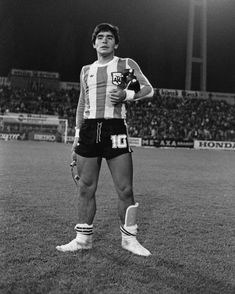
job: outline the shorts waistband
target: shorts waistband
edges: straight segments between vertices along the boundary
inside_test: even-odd
[[[117,124],[124,123],[124,119],[119,119],[113,118],[107,119],[103,118],[99,118],[97,119],[85,119],[84,122],[86,124],[91,124],[91,125],[99,123],[109,124],[109,123],[113,124]]]

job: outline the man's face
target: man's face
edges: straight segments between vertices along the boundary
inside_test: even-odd
[[[113,34],[109,31],[102,31],[98,33],[95,40],[95,44],[93,44],[93,46],[96,50],[98,54],[105,56],[114,53],[114,50],[118,48],[118,44],[115,44],[115,39]]]

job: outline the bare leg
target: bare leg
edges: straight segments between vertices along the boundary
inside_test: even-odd
[[[136,219],[138,203],[134,204],[133,187],[133,170],[132,157],[130,153],[126,153],[110,160],[108,160],[108,165],[112,175],[113,179],[119,198],[119,203],[118,207],[119,215],[122,225],[121,224],[120,228],[122,239],[122,247],[127,250],[135,254],[143,256],[148,256],[152,254],[140,244],[136,238],[138,225],[137,227]]]
[[[96,204],[95,193],[97,188],[97,184],[101,165],[101,158],[85,158],[78,155],[78,174],[80,175],[80,179],[78,183],[78,222],[75,227],[76,233],[76,238],[64,245],[60,245],[55,248],[58,250],[64,252],[81,250],[82,249],[91,249],[92,247],[93,221],[95,216],[96,210]]]
[[[101,164],[102,158],[85,158],[78,155],[78,172],[80,176],[80,179],[78,183],[78,223],[83,223],[92,224],[95,216],[96,210],[96,205],[95,192],[96,192],[99,175]]]
[[[129,153],[125,153],[127,154],[124,154],[114,158],[107,161],[109,168],[111,172],[115,187],[119,197],[118,206],[118,211],[121,222],[123,225],[125,222],[125,216],[126,210],[129,206],[134,204],[133,187],[132,188],[133,182],[133,170],[132,155]]]

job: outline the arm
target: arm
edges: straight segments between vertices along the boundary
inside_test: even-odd
[[[83,120],[83,116],[85,105],[85,91],[83,79],[83,75],[84,69],[82,68],[80,75],[80,93],[78,102],[77,106],[76,115],[76,125],[75,129],[80,129]]]
[[[141,88],[139,92],[135,93],[132,99],[128,99],[126,96],[127,100],[133,100],[147,98],[152,97],[154,93],[153,88],[149,81],[146,77],[142,72],[139,66],[134,60],[130,59],[128,59],[128,66],[132,69],[134,69],[134,72],[140,84],[140,88]],[[128,92],[127,95],[128,97]]]
[[[77,146],[79,137],[79,133],[82,123],[83,119],[83,115],[85,106],[85,90],[83,80],[83,69],[84,71],[83,67],[80,74],[80,93],[78,102],[76,112],[76,120],[75,133],[74,142],[72,147],[72,151],[74,151],[74,148]]]
[[[110,93],[112,95],[110,96],[112,104],[116,104],[127,101],[136,100],[152,97],[154,93],[153,87],[152,86],[146,77],[145,77],[137,63],[133,60],[131,59],[127,59],[127,64],[129,68],[134,69],[134,73],[136,77],[140,84],[140,90],[136,94],[134,90],[124,89],[124,90],[120,88],[112,90]]]

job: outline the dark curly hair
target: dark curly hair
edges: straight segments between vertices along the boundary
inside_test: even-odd
[[[114,36],[115,40],[115,44],[119,44],[120,40],[119,32],[119,28],[118,27],[108,23],[100,23],[102,24],[97,25],[94,30],[92,36],[92,43],[95,44],[96,37],[100,32],[104,32],[111,31]]]

